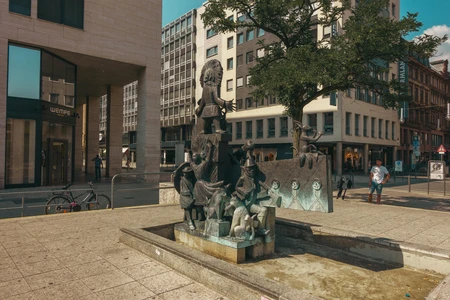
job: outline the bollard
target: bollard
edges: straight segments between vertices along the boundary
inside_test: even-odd
[[[408,178],[408,191],[410,194],[411,190],[411,177],[409,174],[407,180]]]
[[[444,196],[446,196],[446,176],[444,173],[444,181],[443,179],[444,183]]]
[[[23,199],[25,199],[23,193],[22,196],[22,211],[21,216],[24,217],[24,204],[25,200]]]

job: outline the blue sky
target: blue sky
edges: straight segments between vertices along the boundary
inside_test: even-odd
[[[419,33],[408,36],[409,40],[410,39],[419,34],[426,33],[441,36],[447,33],[450,37],[450,18],[447,16],[450,11],[450,0],[401,0],[400,5],[400,15],[403,16],[408,12],[419,12],[418,20],[424,24]],[[163,25],[165,25],[192,9],[200,7],[206,0],[163,0]],[[448,42],[438,48],[436,60],[446,58],[450,60],[450,42]]]

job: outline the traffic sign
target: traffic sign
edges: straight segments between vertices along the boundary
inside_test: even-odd
[[[445,154],[446,150],[444,146],[441,144],[437,151],[438,152],[440,153],[438,154]]]

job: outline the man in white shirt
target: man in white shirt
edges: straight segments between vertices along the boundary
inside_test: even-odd
[[[377,158],[376,161],[376,165],[371,168],[370,174],[369,189],[369,193],[368,202],[372,204],[372,196],[375,190],[377,191],[377,204],[380,204],[381,200],[381,196],[383,185],[387,182],[390,177],[389,171],[388,171],[386,167],[382,166],[382,162],[381,158]]]

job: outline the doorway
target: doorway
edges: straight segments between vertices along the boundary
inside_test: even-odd
[[[68,183],[67,177],[68,175],[68,153],[69,155],[68,146],[68,140],[54,139],[48,139],[48,151],[46,167],[47,171],[47,179],[45,183],[47,185],[60,185]]]

